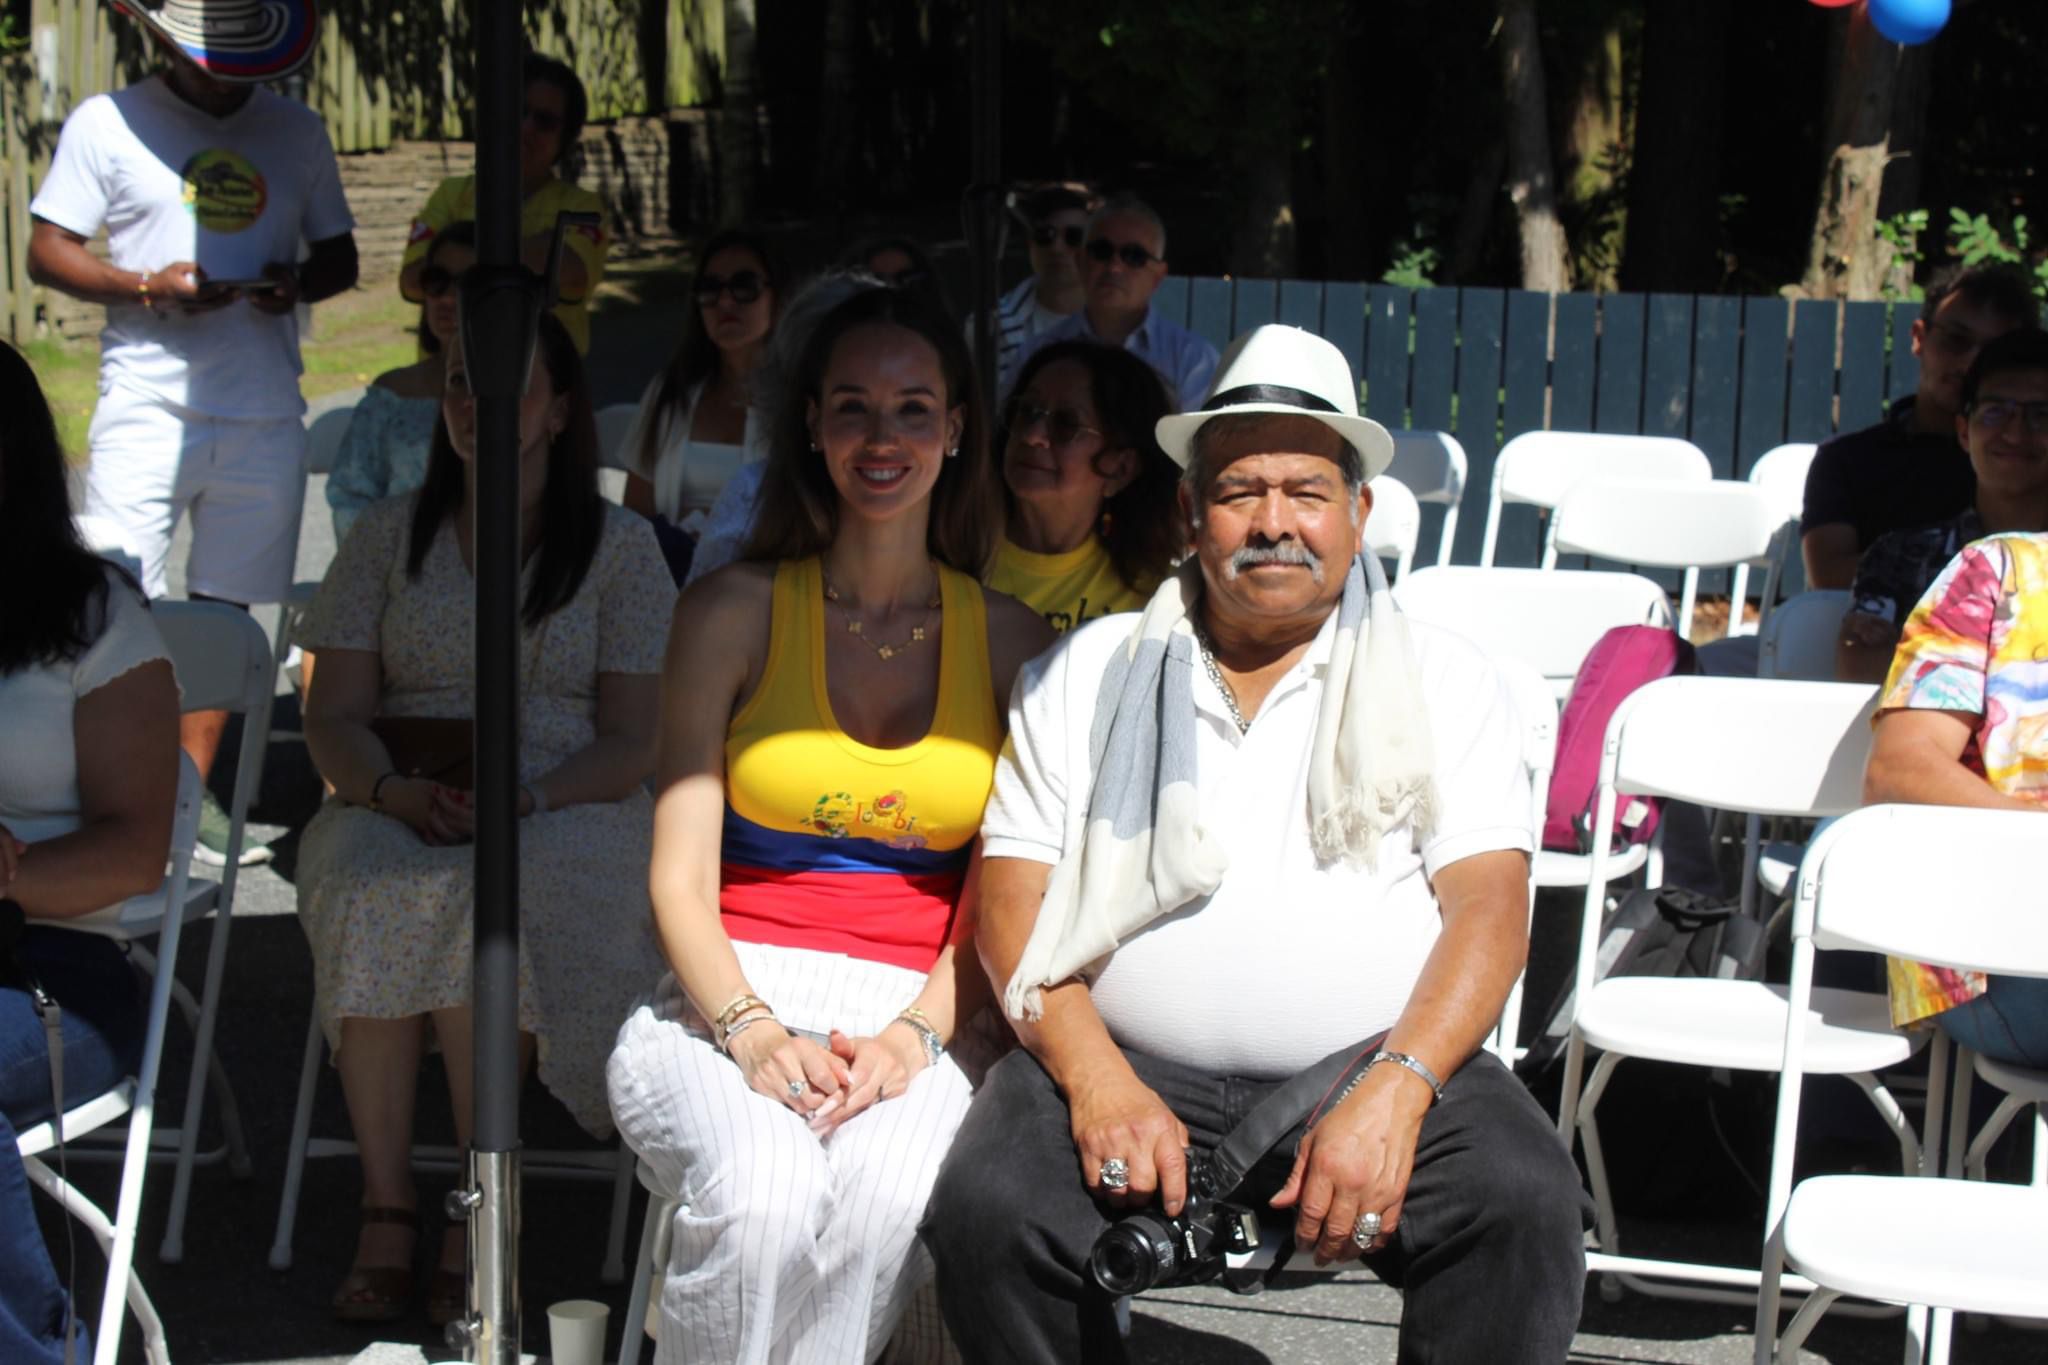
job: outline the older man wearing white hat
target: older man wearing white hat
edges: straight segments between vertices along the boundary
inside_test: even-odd
[[[1245,1243],[1260,1212],[1274,1241],[1328,1264],[1358,1258],[1405,1291],[1402,1361],[1562,1361],[1576,1328],[1583,1284],[1584,1200],[1571,1158],[1533,1099],[1494,1058],[1479,1051],[1525,958],[1529,799],[1514,716],[1488,660],[1457,637],[1402,619],[1363,540],[1372,478],[1392,460],[1389,434],[1357,413],[1357,384],[1336,348],[1302,330],[1268,325],[1234,342],[1202,409],[1161,420],[1159,442],[1187,471],[1182,493],[1195,551],[1141,613],[1106,618],[1075,632],[1020,676],[982,836],[977,945],[1025,1046],[993,1069],[943,1168],[924,1224],[948,1324],[969,1361],[1122,1361],[1113,1303],[1120,1294],[1219,1274],[1221,1251]]]

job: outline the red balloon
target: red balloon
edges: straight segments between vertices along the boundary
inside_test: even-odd
[[[1816,6],[1829,9],[1845,7],[1849,5],[1857,3],[1857,0],[1810,0]]]

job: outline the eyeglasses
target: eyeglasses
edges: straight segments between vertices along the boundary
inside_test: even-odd
[[[421,287],[426,297],[437,298],[444,296],[459,283],[461,275],[442,266],[429,264],[421,274]]]
[[[2004,428],[2016,417],[2022,418],[2029,434],[2048,434],[2048,400],[2021,400],[1991,398],[1980,400],[1972,405],[1970,418],[1986,429],[1996,431]]]
[[[1080,249],[1085,239],[1085,229],[1077,225],[1069,225],[1062,228],[1049,224],[1041,224],[1031,229],[1030,239],[1036,246],[1047,247],[1062,240],[1068,249]]]
[[[726,277],[707,275],[700,277],[695,288],[695,299],[701,307],[714,307],[722,293],[729,293],[735,303],[742,305],[751,304],[760,298],[767,286],[763,276],[759,271],[743,270]]]
[[[1010,435],[1023,435],[1042,420],[1045,425],[1046,436],[1053,446],[1066,446],[1083,434],[1101,434],[1100,430],[1086,424],[1078,413],[1065,409],[1052,409],[1028,400],[1013,400],[1008,413],[1006,425]]]
[[[1141,245],[1134,243],[1115,243],[1106,238],[1097,238],[1087,243],[1087,254],[1096,262],[1107,264],[1113,259],[1120,259],[1127,268],[1140,271],[1155,261],[1163,261],[1163,257],[1155,255]]]
[[[551,110],[541,109],[528,105],[523,108],[523,122],[542,134],[556,134],[561,132],[565,125],[565,118],[563,114]]]

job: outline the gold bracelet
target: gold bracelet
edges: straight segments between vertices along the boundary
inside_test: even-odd
[[[753,1008],[766,1008],[768,1003],[750,992],[743,992],[731,1000],[713,1019],[714,1028],[722,1033],[742,1014]]]

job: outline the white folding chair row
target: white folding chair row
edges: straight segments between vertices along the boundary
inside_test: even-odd
[[[1520,659],[1550,681],[1559,698],[1566,694],[1588,652],[1606,631],[1622,624],[1672,625],[1671,607],[1661,586],[1637,574],[1603,571],[1557,573],[1528,568],[1433,566],[1416,570],[1394,589],[1395,602],[1410,616],[1458,632],[1497,658]]]
[[[102,1095],[64,1096],[61,1121],[45,1121],[17,1133],[16,1144],[28,1179],[88,1229],[107,1258],[108,1268],[95,1339],[94,1365],[115,1365],[127,1310],[133,1312],[144,1333],[144,1350],[152,1365],[170,1365],[162,1321],[132,1265],[143,1191],[152,1144],[156,1092],[174,982],[171,970],[186,915],[175,911],[187,903],[189,870],[198,828],[202,784],[190,759],[181,757],[168,872],[160,890],[79,919],[48,922],[56,927],[127,939],[132,924],[138,932],[159,934],[158,952],[165,966],[153,973],[138,1073]],[[46,1158],[59,1144],[112,1124],[124,1115],[128,1118],[115,1216],[111,1220],[60,1173]]]
[[[1394,458],[1386,473],[1407,486],[1419,503],[1439,505],[1444,508],[1433,564],[1450,564],[1459,514],[1468,477],[1468,460],[1461,444],[1451,434],[1437,430],[1393,430]]]
[[[1499,671],[1508,704],[1514,708],[1520,722],[1525,766],[1531,783],[1531,832],[1540,850],[1532,860],[1529,893],[1529,923],[1532,934],[1538,886],[1537,865],[1541,858],[1540,842],[1546,809],[1547,794],[1555,759],[1559,705],[1549,681],[1525,660],[1497,656],[1493,662]],[[1524,990],[1524,976],[1518,973],[1489,1046],[1505,1065],[1513,1066],[1524,1051],[1518,1037]]]
[[[1583,554],[1643,567],[1685,570],[1676,629],[1689,638],[1700,569],[1706,568],[1736,569],[1727,634],[1738,633],[1749,565],[1769,566],[1780,545],[1778,538],[1788,523],[1769,496],[1748,483],[1714,480],[1687,483],[1603,478],[1582,481],[1567,493],[1552,516],[1543,557],[1543,568],[1555,569],[1560,553]],[[1774,577],[1766,589],[1766,603],[1775,586]]]
[[[1773,447],[1760,456],[1750,469],[1746,480],[1771,497],[1786,520],[1798,521],[1803,511],[1803,497],[1808,471],[1817,449],[1816,445],[1809,443],[1789,443]]]
[[[1654,681],[1631,695],[1613,715],[1604,743],[1594,827],[1608,827],[1620,795],[1666,797],[1735,812],[1790,816],[1826,816],[1848,812],[1858,804],[1875,688],[1857,685],[1681,676]],[[1776,1071],[1783,1059],[1787,989],[1754,981],[1596,976],[1604,895],[1612,860],[1596,846],[1575,972],[1574,1011],[1558,1125],[1568,1142],[1576,1129],[1584,1148],[1596,1210],[1598,1250],[1588,1254],[1588,1269],[1613,1275],[1601,1283],[1603,1295],[1617,1297],[1622,1282],[1645,1293],[1718,1302],[1750,1303],[1762,1273],[1759,1269],[1631,1257],[1623,1254],[1595,1116],[1599,1101],[1619,1062],[1630,1058],[1752,1072]],[[1802,1064],[1808,1071],[1846,1076],[1864,1091],[1900,1144],[1903,1169],[1915,1166],[1921,1146],[1899,1105],[1875,1074],[1910,1057],[1918,1042],[1892,1031],[1885,996],[1821,989],[1799,1017],[1805,1039]],[[1601,1054],[1580,1089],[1588,1047]],[[1654,1283],[1647,1278],[1692,1282],[1693,1288]]]
[[[354,413],[353,404],[328,409],[310,422],[307,435],[308,474],[331,474]],[[320,585],[318,580],[300,580],[293,583],[280,607],[275,650],[276,668],[281,671],[289,657],[297,631]]]
[[[1506,504],[1526,504],[1542,510],[1556,509],[1572,489],[1587,480],[1598,479],[1700,483],[1712,480],[1712,466],[1704,452],[1688,441],[1663,437],[1538,430],[1515,437],[1500,450],[1493,469],[1487,517],[1479,563],[1484,567],[1493,565],[1501,520]]]
[[[2048,917],[2014,911],[2038,899],[2042,843],[2038,814],[1948,807],[1880,806],[1853,812],[1821,834],[1802,866],[1792,925],[1792,972],[1780,1049],[1781,1077],[1769,1187],[1763,1272],[1757,1306],[1755,1359],[1761,1364],[1794,1359],[1809,1330],[1840,1296],[1938,1308],[1931,1324],[1919,1306],[1907,1314],[1906,1362],[1946,1362],[1951,1310],[2048,1319],[2048,1190],[1931,1176],[1932,1137],[1940,1123],[1948,1049],[1942,1042],[1931,1048],[1927,1126],[1930,1140],[1921,1178],[1831,1174],[1794,1183],[1794,1151],[1805,1074],[1826,1069],[1811,1062],[1816,1041],[1810,1029],[1796,1026],[1827,994],[1813,985],[1816,950],[1864,950],[1957,969],[2048,978]],[[1780,1289],[1804,1284],[1814,1289],[1780,1335]],[[1961,862],[1911,854],[1930,849],[1968,850]],[[1966,1087],[1956,1096],[1955,1132],[1968,1108]]]
[[[1366,547],[1376,557],[1394,561],[1395,567],[1389,578],[1390,584],[1397,584],[1406,576],[1412,566],[1420,530],[1420,509],[1413,491],[1395,477],[1384,474],[1369,483],[1373,501],[1365,528]]]
[[[1758,676],[1764,679],[1834,681],[1835,641],[1851,599],[1847,590],[1809,590],[1778,603],[1763,622],[1759,642]],[[1791,884],[1804,850],[1803,844],[1773,842],[1762,845],[1757,862],[1757,885],[1774,898],[1783,898]],[[1750,817],[1749,838],[1760,838],[1760,822]]]

